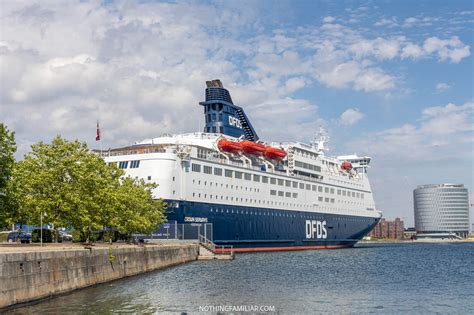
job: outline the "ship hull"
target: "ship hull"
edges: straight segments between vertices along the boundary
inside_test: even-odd
[[[304,211],[275,209],[195,202],[171,200],[167,200],[169,204],[175,206],[168,209],[167,219],[180,223],[212,223],[212,240],[219,245],[232,245],[235,252],[243,252],[290,250],[323,249],[350,247],[370,232],[380,218]]]

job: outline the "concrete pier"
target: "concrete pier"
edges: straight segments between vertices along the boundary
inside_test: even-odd
[[[83,246],[55,247],[0,247],[0,309],[20,303],[28,302],[44,298],[101,283],[196,260],[199,254],[199,243],[178,243],[138,246],[132,245],[93,246],[87,249]]]
[[[217,254],[209,249],[202,245],[201,245],[199,249],[199,253],[198,260],[233,260],[234,258],[234,254],[232,253],[227,253]]]

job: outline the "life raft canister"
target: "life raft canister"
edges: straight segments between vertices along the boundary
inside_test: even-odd
[[[261,155],[265,153],[265,145],[260,143],[252,142],[254,141],[242,140],[244,141],[240,141],[240,143],[242,146],[244,153],[251,155]]]
[[[242,151],[243,149],[242,145],[238,142],[229,140],[224,138],[218,141],[218,146],[219,150],[226,152],[233,153],[238,153]]]
[[[350,162],[346,161],[344,161],[341,165],[341,169],[349,171],[352,169],[352,164]]]

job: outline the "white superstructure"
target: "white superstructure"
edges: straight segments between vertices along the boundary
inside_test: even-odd
[[[287,156],[278,162],[269,160],[262,157],[224,152],[218,149],[217,143],[222,138],[238,141],[238,139],[213,133],[191,133],[166,136],[144,140],[132,146],[101,152],[107,163],[116,163],[118,167],[124,169],[127,175],[150,182],[156,182],[159,186],[153,192],[155,197],[167,200],[182,200],[212,204],[228,204],[262,208],[288,210],[378,218],[382,215],[376,209],[367,174],[370,157],[347,156],[331,157],[324,155],[324,144],[320,142],[313,145],[298,143],[266,143],[265,145],[282,148],[287,152]],[[348,170],[340,168],[343,162],[350,162],[352,168]]]

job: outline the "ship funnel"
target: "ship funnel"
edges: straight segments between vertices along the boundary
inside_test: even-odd
[[[231,96],[228,90],[224,88],[223,83],[218,79],[207,81],[206,80],[205,101],[198,103],[204,107],[204,111],[206,124],[203,132],[214,133],[219,133],[233,137],[238,138],[242,136],[246,139],[252,141],[257,141],[259,138],[249,120],[243,109],[233,103]]]

